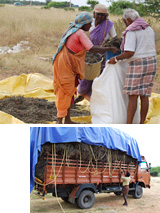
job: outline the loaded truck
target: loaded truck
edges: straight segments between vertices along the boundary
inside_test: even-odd
[[[89,158],[84,160],[79,155],[77,159],[73,159],[66,155],[66,150],[63,155],[56,154],[55,146],[60,142],[59,138],[57,144],[49,135],[50,140],[46,140],[47,142],[52,140],[51,147],[51,152],[47,151],[44,152],[40,159],[41,163],[36,162],[35,166],[36,170],[41,171],[42,175],[41,178],[34,176],[34,186],[35,194],[45,200],[45,195],[48,193],[52,193],[53,196],[59,197],[66,202],[77,204],[79,208],[84,209],[90,208],[94,205],[95,199],[95,194],[100,193],[113,193],[118,196],[122,194],[122,181],[120,176],[122,171],[126,172],[130,172],[129,196],[130,195],[137,199],[141,198],[143,194],[143,188],[150,188],[150,163],[149,166],[144,156],[140,155],[137,144],[134,139],[129,137],[123,133],[118,130],[105,128],[105,131],[101,129],[98,129],[94,132],[87,129],[87,136],[84,137],[84,130],[79,134],[83,134],[83,142],[78,142],[83,144],[85,140],[84,138],[88,136],[88,132],[93,134],[98,132],[103,134],[106,133],[106,130],[110,132],[107,138],[109,139],[112,135],[115,141],[115,134],[117,140],[119,139],[120,146],[115,143],[118,148],[122,150],[122,144],[124,142],[123,151],[119,151],[117,157],[108,155],[115,155],[115,152],[109,151],[112,150],[110,146],[107,149],[107,146],[103,147],[101,143],[100,147],[107,150],[106,154],[106,158],[103,156],[97,160],[95,157],[96,153],[91,150],[93,158]],[[89,146],[100,146],[93,141],[88,143],[88,138],[85,143]],[[134,145],[129,147],[128,151],[125,152],[124,151],[124,147],[127,147],[125,143],[129,144],[133,143]],[[124,156],[128,156],[127,152],[129,152],[130,149],[130,157],[128,161]],[[138,153],[137,158],[133,157],[134,153]],[[124,154],[123,157],[120,157],[120,152]],[[91,135],[90,140],[95,140]],[[117,131],[120,135],[120,139],[117,135]],[[112,143],[112,147],[115,148],[113,145]],[[98,140],[98,137],[95,139]],[[125,140],[122,142],[121,140]]]

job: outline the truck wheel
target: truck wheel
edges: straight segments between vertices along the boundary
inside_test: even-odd
[[[95,200],[95,196],[93,192],[89,190],[86,190],[82,191],[77,200],[77,204],[79,208],[80,207],[82,209],[87,209],[91,208],[94,204]]]
[[[135,191],[134,195],[132,196],[137,199],[141,198],[143,194],[143,190],[141,186],[139,185],[137,185]]]

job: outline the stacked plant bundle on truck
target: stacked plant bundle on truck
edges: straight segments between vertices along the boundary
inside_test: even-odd
[[[72,142],[74,143],[59,143],[55,144],[47,143],[41,146],[41,153],[38,159],[38,161],[35,168],[35,177],[43,181],[44,181],[45,165],[47,165],[48,161],[47,159],[50,158],[54,158],[54,162],[55,164],[55,159],[58,158],[62,160],[64,163],[64,159],[67,163],[71,160],[75,160],[79,163],[83,161],[88,166],[89,162],[96,166],[96,163],[103,163],[101,162],[107,163],[111,167],[113,163],[121,163],[125,164],[125,163],[134,165],[138,163],[137,159],[135,159],[128,155],[124,152],[117,150],[107,149],[106,147],[90,145],[83,143],[78,143]]]

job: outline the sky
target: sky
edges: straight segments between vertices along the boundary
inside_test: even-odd
[[[159,135],[160,129],[160,125],[156,124],[146,124],[142,125],[116,125],[112,126],[114,127],[121,130],[121,131],[125,132],[136,139],[137,140],[141,155],[144,155],[148,163],[151,163],[151,166],[155,167],[156,166],[160,166],[160,139]]]

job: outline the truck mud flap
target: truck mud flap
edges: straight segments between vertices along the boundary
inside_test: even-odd
[[[86,190],[90,190],[94,193],[98,193],[98,192],[94,184],[82,184],[78,186],[73,189],[69,196],[68,202],[69,200],[69,202],[74,204],[75,203],[75,199],[79,197],[79,196],[82,191],[88,189]]]
[[[39,193],[33,192],[33,194],[39,197],[44,200],[46,200],[46,199],[45,195],[40,195]]]

